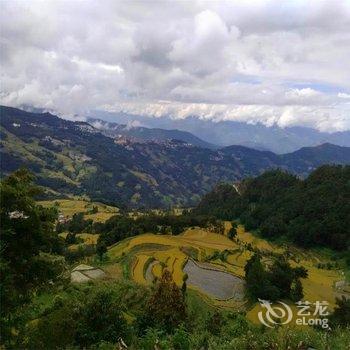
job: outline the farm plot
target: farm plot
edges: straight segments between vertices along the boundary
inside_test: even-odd
[[[62,200],[39,201],[39,205],[40,204],[45,207],[56,207],[61,214],[66,217],[72,217],[76,213],[84,213],[84,219],[91,219],[95,222],[104,222],[114,215],[118,213],[119,209],[115,207],[106,205],[98,202],[90,202],[85,200],[69,199],[60,199]],[[97,207],[97,212],[95,213],[91,210],[95,207]]]
[[[335,282],[342,279],[341,271],[320,269],[316,267],[318,262],[326,262],[325,257],[311,253],[307,254],[301,249],[294,247],[281,247],[245,231],[243,227],[239,225],[236,240],[231,240],[225,235],[218,234],[197,228],[189,229],[177,236],[165,235],[146,234],[126,239],[110,248],[108,254],[111,260],[119,261],[123,257],[129,258],[122,261],[128,261],[131,278],[141,284],[151,284],[155,278],[159,278],[165,268],[171,272],[174,280],[178,286],[182,285],[184,274],[188,275],[187,286],[198,292],[212,304],[222,307],[234,307],[241,308],[244,303],[244,267],[253,254],[253,251],[258,249],[263,255],[264,261],[269,262],[276,253],[288,251],[291,266],[304,266],[308,271],[308,278],[302,280],[304,291],[305,299],[313,302],[319,300],[327,300],[333,306],[336,294],[334,288]],[[256,319],[258,309],[253,305],[247,314],[250,319]]]
[[[244,281],[241,279],[229,273],[211,268],[207,265],[203,266],[189,259],[184,268],[184,272],[188,274],[188,284],[198,288],[213,297],[220,300],[224,300],[233,298],[237,300],[242,300],[244,297]]]
[[[187,273],[185,266],[190,267],[187,262],[190,258],[194,258],[215,271],[209,274],[214,277],[216,270],[220,270],[224,277],[222,283],[229,281],[227,288],[231,293],[219,293],[217,298],[226,299],[232,297],[234,293],[231,287],[233,281],[241,281],[241,279],[232,275],[234,268],[228,263],[219,261],[203,263],[216,252],[237,250],[238,245],[225,236],[217,234],[201,229],[196,228],[187,230],[183,234],[176,236],[147,234],[141,235],[120,243],[110,248],[108,253],[111,258],[117,259],[123,255],[134,255],[131,271],[131,276],[137,282],[143,284],[152,282],[156,278],[160,277],[164,268],[168,269],[172,273],[175,283],[180,286],[183,282],[184,273]],[[200,289],[200,285],[195,286],[193,283],[193,287]],[[231,272],[225,274],[225,270]],[[201,292],[207,292],[204,288]],[[215,293],[211,295],[215,298]]]

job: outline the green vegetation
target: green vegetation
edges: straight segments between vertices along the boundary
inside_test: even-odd
[[[333,313],[330,318],[331,324],[331,326],[335,327],[338,326],[349,326],[350,324],[350,299],[348,299],[343,296],[341,298],[337,298],[336,302],[336,306]]]
[[[23,166],[31,170],[37,177],[37,184],[47,189],[41,196],[42,199],[58,199],[82,196],[93,201],[115,205],[119,207],[150,208],[168,208],[172,206],[190,207],[197,204],[201,196],[218,183],[236,181],[249,176],[255,176],[268,169],[282,167],[303,176],[309,173],[312,168],[335,161],[340,164],[350,163],[350,148],[326,145],[284,155],[277,155],[270,152],[263,152],[240,146],[226,147],[218,150],[196,147],[180,141],[154,142],[119,144],[111,137],[107,137],[87,123],[64,120],[48,113],[36,114],[13,108],[0,106],[1,118],[0,122],[1,140],[1,173],[8,174]]]
[[[0,222],[1,228],[1,258],[0,262],[1,278],[1,326],[3,334],[9,336],[17,315],[16,310],[29,301],[33,292],[42,289],[50,283],[58,282],[65,272],[65,265],[63,257],[57,256],[63,252],[63,242],[54,231],[54,224],[58,213],[53,209],[46,209],[36,204],[33,198],[39,191],[37,187],[32,185],[33,177],[27,170],[19,170],[1,182],[1,218]]]
[[[153,292],[145,307],[145,312],[143,316],[139,321],[139,327],[141,332],[150,327],[164,329],[167,333],[171,333],[173,329],[174,329],[186,321],[187,316],[186,311],[186,307],[183,294],[172,278],[172,274],[165,268],[159,281],[157,282]]]
[[[84,216],[76,215],[65,238],[55,230],[57,218],[57,208],[45,208],[33,200],[38,191],[30,174],[23,169],[1,181],[1,347],[5,349],[36,349],[40,350],[73,349],[117,349],[124,343],[131,349],[182,349],[206,349],[211,350],[240,349],[254,350],[267,349],[345,349],[350,342],[349,300],[339,299],[331,318],[332,329],[328,331],[311,327],[295,328],[286,326],[267,329],[250,322],[245,314],[251,312],[243,307],[239,310],[233,301],[217,302],[188,285],[189,277],[183,273],[184,264],[189,257],[204,261],[208,259],[222,270],[238,273],[248,260],[246,271],[248,290],[256,299],[258,291],[269,289],[278,298],[300,300],[302,293],[310,292],[304,288],[304,281],[326,273],[330,275],[331,271],[312,267],[308,272],[292,259],[283,259],[274,252],[275,247],[260,239],[254,238],[239,225],[221,222],[217,219],[194,212],[181,215],[143,215],[134,219],[123,215],[116,215],[103,223],[93,222],[86,226]],[[91,281],[84,284],[73,284],[68,282],[67,265],[72,262],[71,269],[78,263],[96,264],[105,270],[109,277],[106,281]],[[71,242],[75,243],[89,233],[80,233],[88,227],[95,233],[99,230],[100,238],[96,244],[92,244],[93,252],[90,257],[78,254],[72,258]],[[286,254],[296,260],[306,252],[293,251],[291,246]],[[149,268],[158,279],[152,283],[144,279]],[[317,285],[313,279],[309,285]]]
[[[309,175],[305,180],[300,180],[295,176],[279,170],[269,171],[255,178],[244,180],[240,187],[239,193],[230,185],[222,185],[204,197],[195,212],[199,214],[213,213],[219,218],[229,220],[237,218],[244,224],[247,230],[258,230],[262,236],[271,239],[285,237],[289,240],[305,248],[321,246],[346,251],[350,245],[350,166],[322,166]]]
[[[232,241],[237,235],[237,227],[238,227],[237,223],[233,222],[231,223],[231,227],[227,235],[228,235],[228,236]]]
[[[40,295],[22,310],[23,323],[12,343],[13,349],[36,349],[40,350],[57,349],[115,349],[122,340],[131,349],[145,349],[152,350],[156,347],[166,350],[177,349],[206,349],[213,350],[244,349],[248,350],[277,349],[306,349],[310,347],[320,350],[335,349],[346,349],[350,341],[350,332],[343,328],[335,327],[330,333],[308,327],[300,329],[281,327],[274,329],[264,329],[249,322],[242,313],[220,309],[215,309],[207,305],[197,293],[189,291],[183,303],[181,294],[176,293],[173,304],[162,297],[154,304],[155,297],[159,295],[168,295],[170,281],[164,286],[159,282],[153,290],[124,280],[116,282],[105,282],[82,285],[73,285],[62,290]],[[178,313],[184,306],[187,312],[182,314]],[[172,313],[168,315],[172,310],[178,316],[174,318]],[[149,323],[144,322],[150,319],[155,322]]]
[[[303,299],[303,288],[299,278],[307,278],[307,272],[305,268],[301,266],[301,267],[292,268],[287,260],[282,256],[277,257],[269,268],[268,270],[262,265],[261,258],[255,253],[245,266],[245,276],[247,287],[247,292],[250,297],[256,300],[257,298],[273,301],[284,299],[289,299],[295,302]]]
[[[80,212],[81,213],[77,213],[73,214],[72,219],[64,223],[58,223],[57,226],[57,232],[61,233],[66,231],[70,232],[74,234],[85,232],[91,232],[92,230],[93,220],[91,219],[85,220],[84,218],[84,214]]]
[[[125,238],[134,236],[149,232],[164,234],[169,233],[173,235],[177,235],[184,231],[187,227],[209,227],[217,231],[223,231],[223,226],[221,222],[210,216],[198,215],[195,216],[188,214],[182,215],[156,215],[152,214],[148,215],[143,215],[135,219],[123,216],[116,216],[112,217],[103,224],[95,224],[92,230],[100,233],[99,241],[103,241],[108,246],[118,242]]]

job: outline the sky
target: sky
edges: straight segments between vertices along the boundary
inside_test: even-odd
[[[307,126],[330,132],[350,130],[350,0],[241,1],[131,1],[100,0],[90,1],[32,1],[0,0],[1,72],[0,103],[9,106],[30,106],[47,109],[67,117],[84,116],[96,110],[137,114],[153,117],[170,116],[174,118],[184,118],[194,115],[204,119],[221,120],[233,120],[285,127],[297,125]]]

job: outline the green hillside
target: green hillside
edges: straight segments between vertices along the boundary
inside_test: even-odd
[[[290,174],[277,170],[267,172],[255,178],[243,181],[238,187],[238,191],[230,185],[221,185],[205,196],[203,198],[196,209],[197,214],[213,214],[220,218],[228,220],[239,219],[249,230],[258,230],[265,237],[272,239],[279,239],[284,238],[306,248],[323,246],[345,251],[349,249],[350,241],[350,166],[322,166],[310,174],[304,181]]]
[[[325,163],[350,164],[350,148],[326,145],[315,148],[310,156],[310,150],[303,150],[287,155],[279,156],[273,153],[259,151],[240,146],[232,146],[218,150],[212,150],[195,146],[181,141],[171,140],[152,141],[139,143],[127,139],[124,143],[102,134],[88,123],[68,121],[49,114],[35,114],[8,107],[1,107],[1,173],[6,175],[22,166],[26,167],[36,174],[38,184],[46,188],[46,197],[49,199],[75,195],[84,196],[92,200],[116,205],[120,207],[153,208],[176,206],[192,206],[198,203],[200,196],[211,190],[217,183],[237,181],[247,177],[257,175],[268,169],[277,167],[289,170],[304,177],[318,166]]]
[[[1,181],[1,225],[3,250],[1,257],[1,303],[7,307],[1,308],[1,343],[8,349],[113,349],[117,348],[142,349],[257,349],[345,349],[350,341],[349,283],[343,277],[348,268],[347,261],[334,251],[304,250],[293,245],[271,242],[249,231],[235,221],[227,222],[195,211],[175,215],[167,212],[141,214],[135,217],[100,204],[79,200],[52,202],[35,202],[34,197],[38,192],[28,171],[21,170]],[[272,322],[271,328],[262,326],[258,315],[265,310],[255,295],[267,280],[276,292],[289,292],[283,295],[283,302],[293,311],[293,317],[284,325]],[[312,303],[311,310],[315,314],[317,301],[327,301],[329,315],[325,318],[330,328],[297,325],[296,300],[306,300]],[[275,195],[281,191],[276,184],[292,185],[296,180],[292,177],[279,175],[274,181]],[[101,212],[116,213],[105,221],[96,216]],[[57,221],[59,211],[69,217],[69,221]],[[228,201],[221,187],[220,196],[227,208]],[[257,266],[258,258],[261,265],[259,273],[254,272],[252,266]],[[257,183],[271,177],[271,173],[266,173]],[[325,178],[319,178],[319,184],[328,183]],[[315,181],[316,172],[309,177]],[[251,282],[259,283],[252,289]],[[296,294],[295,283],[299,284]]]

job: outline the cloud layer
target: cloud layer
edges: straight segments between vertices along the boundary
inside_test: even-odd
[[[166,114],[179,119],[191,115],[218,120],[235,120],[287,126],[292,125],[308,125],[324,131],[350,130],[350,5],[348,1],[254,1],[254,4],[243,1],[217,2],[147,1],[16,1],[1,1],[1,103],[14,106],[29,105],[53,110],[64,115],[83,115],[94,109],[121,111],[159,117]]]

